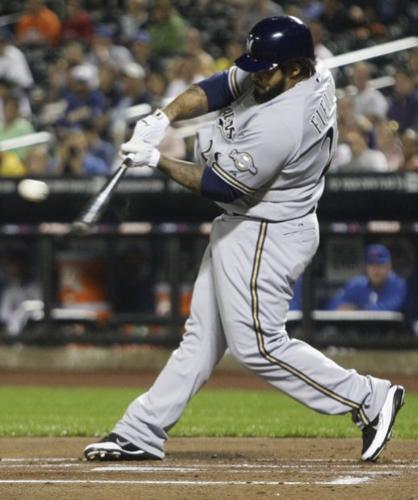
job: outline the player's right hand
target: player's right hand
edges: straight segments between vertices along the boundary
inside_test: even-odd
[[[128,166],[131,167],[141,167],[148,166],[153,168],[157,168],[160,157],[160,152],[151,143],[140,140],[132,140],[127,143],[123,144],[122,143],[120,156],[121,156],[124,162],[129,161]]]
[[[143,118],[136,123],[131,139],[125,144],[129,144],[132,140],[133,142],[142,141],[147,142],[157,147],[162,141],[165,135],[167,129],[170,123],[168,118],[162,110],[158,109],[153,113]]]

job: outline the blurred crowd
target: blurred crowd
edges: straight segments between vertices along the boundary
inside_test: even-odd
[[[11,0],[0,4],[0,142],[41,131],[49,131],[54,139],[51,143],[10,149],[3,147],[0,153],[0,177],[106,175],[116,166],[118,146],[128,138],[136,118],[143,112],[163,105],[190,85],[217,71],[226,70],[244,50],[246,33],[262,17],[285,14],[296,15],[309,24],[313,34],[318,60],[416,34],[418,8],[416,3],[408,0],[379,0],[358,2],[347,0],[286,0],[278,2],[267,0]],[[418,52],[415,48],[333,70],[338,89],[340,143],[332,172],[373,172],[418,171]],[[180,158],[191,159],[193,149],[189,140],[173,129],[161,147],[165,153]]]

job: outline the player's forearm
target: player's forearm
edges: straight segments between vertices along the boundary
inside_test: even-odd
[[[170,158],[163,155],[161,155],[158,165],[158,169],[175,181],[185,187],[197,193],[200,193],[202,174],[203,176],[204,167],[196,163],[188,162]]]
[[[208,105],[208,100],[206,94],[201,87],[197,85],[193,85],[181,94],[170,103],[163,110],[171,122],[180,120],[193,118],[208,113],[209,110]]]

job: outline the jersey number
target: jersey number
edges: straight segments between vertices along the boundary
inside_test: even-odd
[[[335,153],[333,148],[334,144],[333,145],[334,137],[334,127],[331,126],[328,130],[323,140],[321,146],[321,150],[325,145],[325,144],[328,138],[329,139],[328,158],[328,160],[320,175],[319,180],[325,175],[328,170],[330,166]]]

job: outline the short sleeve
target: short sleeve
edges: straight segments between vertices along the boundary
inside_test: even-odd
[[[235,99],[244,93],[252,84],[250,74],[242,70],[236,66],[232,66],[227,72],[228,76],[228,84],[230,91]]]
[[[248,73],[244,72],[235,66],[233,66],[225,71],[216,73],[209,77],[198,82],[197,85],[201,87],[207,96],[208,102],[208,107],[209,111],[213,111],[218,110],[230,104],[242,94],[247,89],[249,84],[251,84],[250,78]]]

